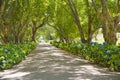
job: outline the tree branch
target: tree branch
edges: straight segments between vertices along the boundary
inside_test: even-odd
[[[64,7],[65,6],[61,4],[62,3],[56,2],[59,4],[60,4],[60,5],[68,14],[72,16],[72,15],[69,10]],[[67,3],[65,4],[68,4],[65,0],[63,0]]]
[[[37,29],[41,27],[45,24],[46,21],[44,20],[47,18],[43,18],[42,23],[38,26],[35,28]]]
[[[117,3],[118,13],[120,13],[120,0],[118,0]]]
[[[47,24],[55,29],[55,30],[59,31],[59,30],[56,26],[52,25],[49,23],[47,23]]]
[[[97,13],[99,13],[98,8],[94,0],[92,0],[92,4],[94,9],[96,12]]]

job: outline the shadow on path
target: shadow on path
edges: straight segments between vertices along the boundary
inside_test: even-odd
[[[120,80],[120,73],[118,72],[109,72],[106,68],[102,68],[96,65],[91,64],[87,61],[73,55],[72,55],[65,51],[59,49],[47,43],[40,43],[36,49],[26,58],[27,59],[23,61],[18,65],[14,66],[13,68],[8,70],[4,70],[3,72],[0,72],[0,80]]]

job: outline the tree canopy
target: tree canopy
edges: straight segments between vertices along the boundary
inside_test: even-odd
[[[100,1],[92,0],[0,0],[0,41],[3,43],[20,43],[26,41],[36,41],[37,37],[39,37],[38,33],[43,33],[44,29],[48,34],[52,34],[52,30],[55,30],[55,35],[52,37],[59,39],[60,41],[67,42],[72,42],[76,40],[76,39],[79,40],[84,43],[90,43],[92,39],[95,32],[100,28],[102,28],[105,41],[110,44],[115,44],[117,40],[116,35],[116,34],[119,30],[120,24],[120,0],[98,0]],[[43,29],[39,29],[46,26],[50,26],[45,28]],[[46,35],[50,37],[52,35]]]

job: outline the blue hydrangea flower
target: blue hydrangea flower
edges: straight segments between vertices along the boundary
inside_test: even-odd
[[[110,50],[105,50],[107,51],[104,53],[109,54],[111,53]]]
[[[97,45],[97,42],[90,42],[91,45]]]
[[[107,45],[107,42],[103,42],[103,45]]]
[[[6,49],[4,49],[4,52],[7,53],[9,51]]]
[[[104,49],[105,46],[104,45],[100,45],[100,49]]]
[[[2,63],[5,64],[8,62],[6,60],[2,60]]]

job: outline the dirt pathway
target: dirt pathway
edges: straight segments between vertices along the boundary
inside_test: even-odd
[[[102,68],[98,66],[91,64],[87,61],[75,56],[71,55],[65,51],[58,49],[51,45],[47,43],[40,43],[36,49],[26,58],[27,59],[23,61],[18,65],[14,66],[12,69],[6,70],[2,72],[0,72],[0,80],[120,80],[120,73],[118,72],[109,72],[106,68]]]

